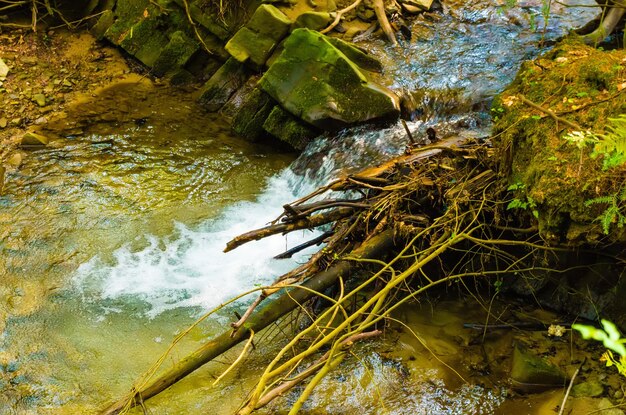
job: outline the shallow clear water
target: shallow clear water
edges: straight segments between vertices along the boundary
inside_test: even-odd
[[[65,414],[92,413],[110,399],[120,396],[166,349],[174,337],[204,311],[249,288],[267,283],[305,258],[307,251],[288,261],[271,260],[273,256],[313,235],[305,232],[249,244],[225,255],[221,252],[229,238],[273,220],[283,205],[342,171],[358,168],[402,152],[407,140],[402,126],[361,127],[319,139],[298,158],[232,136],[220,116],[203,114],[188,97],[142,83],[120,85],[73,109],[65,122],[50,128],[63,137],[45,149],[29,152],[19,169],[9,172],[0,204],[0,273],[0,412]],[[392,87],[408,89],[422,104],[421,112],[409,126],[420,139],[427,127],[434,127],[440,135],[487,136],[489,125],[485,102],[511,80],[521,61],[535,55],[541,34],[532,30],[529,16],[538,14],[541,1],[530,1],[505,13],[489,2],[450,1],[445,15],[436,21],[418,20],[412,26],[414,40],[395,52],[377,41],[365,45],[378,55],[389,53],[385,68]],[[431,363],[428,371],[407,375],[396,357],[373,350],[363,354],[367,363],[353,361],[323,385],[305,410],[315,414],[318,407],[329,413],[378,413],[389,406],[392,413],[459,413],[496,411],[503,398],[499,390],[460,385],[445,378],[441,367]],[[209,385],[236,355],[235,350],[152,401],[158,413],[231,413],[247,394],[268,355],[250,358],[243,371],[235,371],[216,389]],[[225,326],[242,304],[232,304],[194,330],[166,362],[173,362]],[[573,22],[583,23],[592,12],[577,11],[567,17],[551,19],[546,38],[554,38]],[[385,399],[376,399],[376,390],[385,390]],[[285,409],[279,405],[267,413]],[[418,361],[425,364],[427,352]],[[281,344],[278,336],[270,344]]]

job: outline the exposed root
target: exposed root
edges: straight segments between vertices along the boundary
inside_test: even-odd
[[[596,46],[613,33],[624,16],[626,12],[626,2],[622,0],[616,0],[609,2],[610,6],[604,7],[597,28],[590,33],[584,35],[582,38],[585,43],[592,46]]]

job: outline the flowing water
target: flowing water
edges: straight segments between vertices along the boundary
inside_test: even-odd
[[[55,130],[62,136],[45,149],[30,152],[20,167],[9,172],[0,204],[0,273],[0,413],[59,414],[93,413],[109,400],[120,396],[168,347],[173,338],[204,312],[253,287],[263,285],[303,260],[310,251],[306,251],[289,260],[271,260],[273,256],[313,236],[309,231],[252,243],[225,255],[221,252],[229,238],[273,220],[283,205],[328,180],[340,171],[353,170],[402,152],[407,142],[401,126],[355,128],[332,137],[319,137],[299,158],[232,136],[221,117],[202,113],[189,98],[138,80],[103,90],[95,99],[79,104]],[[441,136],[456,134],[481,137],[489,133],[488,100],[512,79],[521,61],[536,56],[541,33],[541,2],[526,1],[508,12],[488,2],[448,1],[443,17],[419,19],[412,25],[413,39],[396,52],[375,41],[364,45],[377,55],[387,54],[386,75],[392,88],[411,91],[421,105],[410,127],[419,138],[430,125]],[[462,386],[447,369],[411,340],[389,337],[373,348],[362,349],[363,361],[354,361],[325,381],[304,411],[308,413],[496,413],[506,398],[498,387]],[[151,402],[157,414],[231,413],[248,393],[267,356],[255,356],[216,387],[210,384],[234,357],[236,352],[202,369]],[[433,343],[439,357],[458,354],[458,332],[446,332],[446,327],[478,312],[449,304],[437,314],[446,322],[433,321],[431,312],[406,311]],[[174,361],[223,328],[248,299],[230,305],[194,329],[170,357]],[[568,27],[584,22],[593,12],[575,8],[549,20],[545,39],[554,39]],[[280,345],[280,329],[263,335],[272,340],[262,350]],[[288,406],[290,397],[269,411],[279,412]],[[380,352],[401,342],[400,352]],[[408,367],[398,362],[413,361]]]

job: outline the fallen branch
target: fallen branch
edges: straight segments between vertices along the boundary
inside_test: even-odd
[[[579,131],[584,129],[579,125],[577,124],[565,119],[558,116],[554,112],[539,105],[531,101],[524,96],[523,95],[519,95],[520,100],[531,107],[544,113],[548,115],[552,118],[558,123],[561,123],[569,127]]]
[[[354,208],[341,207],[334,210],[313,216],[309,218],[303,218],[293,222],[287,223],[283,223],[269,226],[248,232],[237,237],[228,242],[223,252],[228,252],[246,243],[264,238],[275,234],[291,232],[297,230],[314,228],[325,224],[330,223],[349,216],[354,212]]]
[[[249,318],[244,330],[239,330],[231,338],[231,331],[227,331],[216,337],[183,359],[158,378],[144,385],[136,386],[130,394],[111,404],[99,414],[103,415],[110,415],[117,414],[128,405],[133,406],[158,394],[216,357],[231,349],[249,336],[250,329],[258,332],[301,305],[305,302],[334,284],[341,277],[348,275],[355,266],[355,262],[348,260],[341,260],[327,270],[320,273],[302,284],[302,288],[297,287],[284,294]],[[387,230],[352,252],[350,257],[363,258],[375,258],[385,254],[393,247],[393,230]]]
[[[333,22],[326,28],[324,30],[320,31],[320,33],[325,34],[329,32],[336,27],[339,23],[343,15],[357,7],[361,2],[363,0],[357,0],[349,6],[343,9],[336,12],[335,18]]]
[[[291,258],[295,254],[307,248],[312,246],[321,244],[324,240],[333,234],[332,232],[324,232],[323,234],[306,242],[296,246],[282,253],[275,256],[274,259],[284,259]],[[1,187],[0,189],[0,195],[1,193]]]
[[[265,406],[277,397],[282,395],[318,371],[326,362],[330,356],[330,352],[326,352],[323,356],[300,373],[295,377],[284,382],[265,394],[263,396],[256,404],[255,409],[259,409]],[[372,338],[383,333],[379,330],[374,330],[374,331],[355,334],[342,341],[340,345],[342,350],[342,352],[348,349],[355,343],[359,341]]]
[[[383,31],[386,35],[389,41],[393,46],[397,46],[398,43],[395,37],[395,34],[387,18],[385,11],[384,4],[384,0],[373,0],[373,7],[379,23]]]

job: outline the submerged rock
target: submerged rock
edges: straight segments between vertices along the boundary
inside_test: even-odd
[[[261,88],[279,102],[283,107],[294,115],[315,126],[325,130],[339,129],[351,124],[382,118],[390,118],[399,116],[399,99],[391,92],[380,86],[369,81],[357,65],[353,62],[325,36],[308,29],[295,29],[285,42],[283,52],[273,63],[260,81]]]
[[[514,388],[524,392],[536,392],[548,389],[561,387],[567,383],[567,377],[560,368],[545,359],[534,354],[521,344],[516,343],[514,347],[510,377]]]

